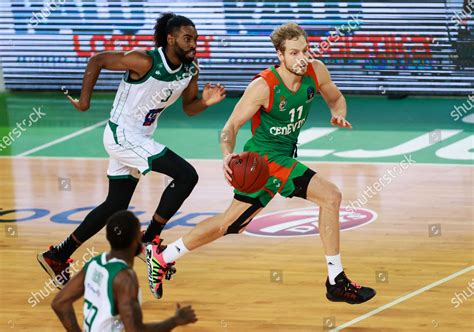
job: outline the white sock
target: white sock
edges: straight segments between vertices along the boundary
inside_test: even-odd
[[[163,258],[167,264],[175,261],[182,256],[189,252],[189,251],[184,244],[183,240],[184,239],[180,238],[179,239],[172,243],[166,246],[168,247],[163,251]]]
[[[337,275],[343,271],[340,254],[333,256],[324,256],[326,257],[328,272],[328,276],[330,284],[333,285],[335,284],[335,278]]]

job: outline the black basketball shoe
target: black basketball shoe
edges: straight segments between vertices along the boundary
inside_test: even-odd
[[[331,285],[328,278],[326,281],[326,285],[327,291],[326,296],[328,300],[335,302],[345,302],[351,304],[358,304],[363,303],[371,299],[376,295],[376,291],[373,289],[368,287],[364,287],[356,283],[349,280],[343,271],[335,277],[335,285]]]

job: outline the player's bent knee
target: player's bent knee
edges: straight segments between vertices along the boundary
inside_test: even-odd
[[[224,234],[224,235],[235,234],[239,234],[243,232],[248,224],[252,221],[252,219],[248,220],[241,220],[240,218],[237,220],[228,227]]]
[[[228,234],[227,232],[229,227],[228,225],[220,225],[218,229],[218,232],[219,236],[224,236]]]
[[[174,182],[181,186],[189,193],[192,191],[197,184],[199,179],[198,173],[192,165],[188,164],[189,167],[184,168],[177,177],[174,178]]]
[[[251,222],[253,219],[253,218],[249,220],[247,221],[249,222],[247,222],[241,226],[241,227],[238,233],[240,234],[244,232],[246,228]]]
[[[342,199],[342,194],[341,192],[336,185],[332,184],[325,191],[323,195],[323,200],[322,204],[333,207],[337,208],[340,206]]]
[[[263,207],[263,206],[258,199],[254,199],[247,197],[240,197],[240,195],[234,196],[239,200],[245,199],[245,202],[253,204],[245,210],[238,218],[229,225],[224,235],[233,234],[238,234],[244,231],[247,225],[252,221],[252,217],[257,211]],[[253,200],[250,203],[249,199]]]
[[[199,176],[197,172],[194,167],[191,166],[191,168],[188,173],[186,177],[190,187],[191,185],[192,187],[193,188],[194,188],[198,182],[199,178]]]
[[[340,204],[342,200],[342,194],[339,188],[335,187],[332,197],[333,198],[333,202],[339,205],[341,205]]]
[[[342,194],[338,187],[335,184],[331,183],[328,189],[328,191],[327,198],[329,203],[332,204],[340,204],[340,203],[342,199]]]

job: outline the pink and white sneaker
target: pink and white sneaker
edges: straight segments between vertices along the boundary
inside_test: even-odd
[[[170,280],[173,274],[177,272],[174,266],[175,262],[170,263],[166,263],[163,258],[163,254],[162,253],[166,247],[161,245],[162,240],[157,235],[154,240],[150,243],[146,245],[145,252],[148,275],[148,281],[150,290],[154,296],[158,299],[162,298],[163,294],[163,278]]]
[[[143,242],[141,248],[141,252],[136,256],[141,260],[146,264],[147,263],[146,256],[146,246],[151,243],[149,242]],[[167,247],[166,245],[162,245],[161,242],[164,240],[160,239],[159,239],[160,243],[160,250],[163,251]],[[142,235],[142,239],[143,237],[145,232],[143,231],[141,231]],[[159,238],[159,236],[157,237]]]

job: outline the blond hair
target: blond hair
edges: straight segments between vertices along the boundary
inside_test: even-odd
[[[286,40],[293,40],[297,39],[302,36],[307,40],[307,35],[305,31],[297,24],[293,22],[289,22],[279,26],[274,29],[270,36],[272,42],[276,50],[284,52],[285,50],[285,44]]]

